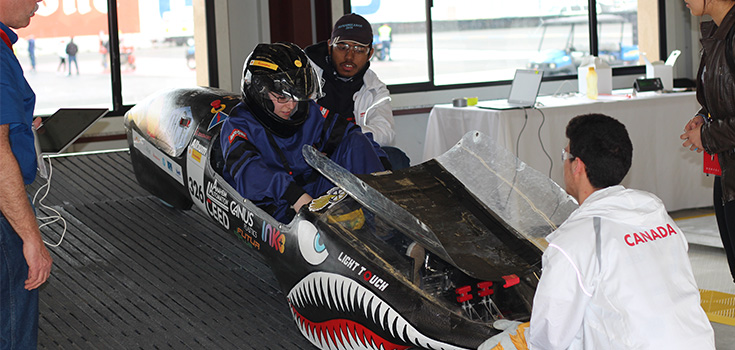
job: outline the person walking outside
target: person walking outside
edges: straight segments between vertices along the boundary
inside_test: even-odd
[[[386,22],[378,28],[379,40],[382,44],[383,58],[392,61],[391,51],[392,35],[392,29]]]
[[[57,52],[57,54],[59,58],[59,63],[57,67],[57,72],[62,71],[60,72],[65,73],[67,68],[66,63],[66,56],[67,58],[66,49],[66,43],[63,39],[59,45]]]
[[[77,59],[78,47],[74,41],[74,37],[71,37],[70,41],[67,45],[65,50],[68,57],[68,69],[67,76],[70,76],[72,73],[72,62],[76,69],[77,75],[79,75],[79,71]]]
[[[28,39],[28,49],[29,57],[31,65],[31,71],[34,72],[36,71],[36,64],[35,49],[36,47],[35,38],[32,34]]]

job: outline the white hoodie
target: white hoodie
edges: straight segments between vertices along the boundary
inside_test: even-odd
[[[687,254],[688,244],[684,235],[667,213],[660,199],[646,192],[613,186],[595,192],[555,231],[547,237],[549,245],[543,255],[543,272],[535,295],[530,326],[527,335],[529,349],[627,349],[671,350],[676,349],[714,349],[714,332],[700,304],[700,296]]]
[[[394,145],[395,132],[394,129],[394,120],[390,103],[390,93],[385,84],[380,80],[375,72],[368,68],[363,77],[363,86],[353,95],[354,105],[354,111],[355,123],[362,128],[363,133],[372,133],[374,140],[381,146],[390,146]],[[321,78],[323,71],[316,63],[311,62]]]

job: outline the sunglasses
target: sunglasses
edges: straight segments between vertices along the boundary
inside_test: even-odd
[[[562,162],[566,161],[567,160],[574,160],[576,157],[570,153],[564,148],[562,150],[562,157],[561,155]]]
[[[332,45],[335,49],[341,52],[345,53],[350,50],[355,54],[361,55],[365,55],[369,52],[370,48],[369,46],[360,45],[356,44],[351,45],[343,42],[339,42],[341,43],[336,43]]]

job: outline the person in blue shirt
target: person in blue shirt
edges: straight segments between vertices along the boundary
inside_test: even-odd
[[[37,170],[36,155],[32,130],[35,95],[24,77],[20,63],[14,55],[12,45],[18,40],[18,36],[11,28],[17,29],[27,27],[41,0],[0,0],[0,72],[0,177],[3,181],[0,191],[0,349],[33,349],[37,348],[38,322],[38,287],[46,281],[50,274],[52,259],[43,242],[33,209],[24,186],[34,182]]]
[[[376,143],[363,134],[358,126],[345,120],[315,102],[321,95],[321,81],[304,52],[297,45],[290,43],[258,44],[244,64],[242,84],[242,101],[234,107],[219,134],[225,164],[222,177],[245,198],[250,200],[281,222],[289,222],[302,206],[335,186],[307,164],[302,154],[302,145],[312,145],[331,159],[352,173],[363,174],[383,171],[389,163],[385,154]]]

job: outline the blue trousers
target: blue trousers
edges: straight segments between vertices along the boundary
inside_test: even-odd
[[[5,217],[0,212],[0,350],[21,349],[36,349],[38,333],[38,287],[30,292],[23,287],[28,274],[28,267],[23,252],[23,242],[11,226]]]
[[[77,75],[79,75],[79,71],[77,59],[76,55],[72,56],[73,55],[69,55],[68,58],[68,63],[69,67],[68,74],[66,75],[71,75],[72,66],[72,62],[73,63],[76,69]]]

